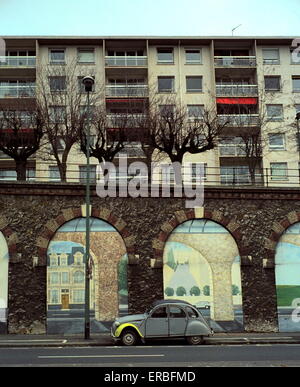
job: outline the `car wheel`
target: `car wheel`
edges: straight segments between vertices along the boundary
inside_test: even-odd
[[[186,339],[188,343],[188,344],[193,345],[198,345],[203,344],[204,340],[203,336],[190,336],[186,338]]]
[[[127,330],[123,333],[122,334],[121,341],[123,345],[128,346],[132,346],[136,344],[138,340],[138,337],[135,331],[131,330]]]

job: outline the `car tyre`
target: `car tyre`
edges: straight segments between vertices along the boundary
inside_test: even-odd
[[[188,343],[188,344],[193,345],[199,345],[204,343],[204,339],[203,336],[190,336],[186,338],[186,339]]]
[[[138,340],[138,336],[136,332],[132,330],[127,330],[122,333],[121,340],[122,344],[126,346],[133,346],[137,344]]]

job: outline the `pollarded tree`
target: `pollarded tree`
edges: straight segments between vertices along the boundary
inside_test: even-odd
[[[40,148],[42,139],[44,135],[45,124],[43,116],[41,112],[37,106],[19,102],[17,109],[16,106],[9,107],[1,110],[0,115],[0,150],[10,157],[15,161],[15,166],[17,174],[17,180],[26,180],[27,163],[29,158],[35,154]]]

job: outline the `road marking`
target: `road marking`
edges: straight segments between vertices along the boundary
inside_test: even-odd
[[[165,355],[163,354],[155,354],[151,355],[147,354],[139,355],[133,355],[127,354],[125,355],[79,355],[51,356],[38,356],[39,359],[56,359],[61,358],[59,359],[68,358],[115,358],[134,357],[165,357]]]

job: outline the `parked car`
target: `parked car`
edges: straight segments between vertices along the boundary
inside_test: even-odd
[[[118,318],[113,323],[111,329],[111,336],[117,341],[121,341],[123,345],[130,346],[134,345],[140,340],[143,342],[148,339],[157,338],[185,338],[189,344],[196,345],[203,343],[205,336],[211,336],[213,332],[208,323],[202,315],[200,311],[196,309],[193,305],[187,302],[178,300],[161,300],[154,303],[150,310],[142,314],[130,315]]]

